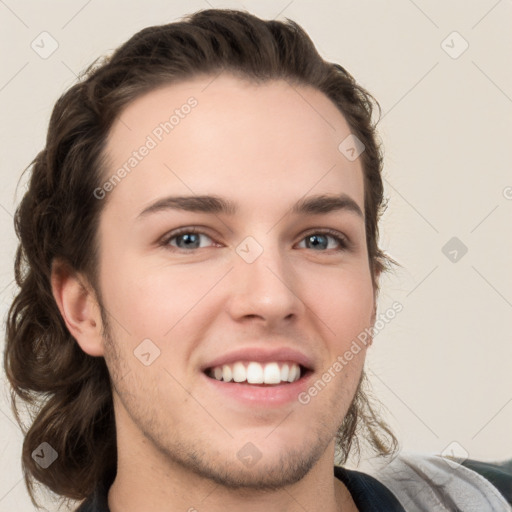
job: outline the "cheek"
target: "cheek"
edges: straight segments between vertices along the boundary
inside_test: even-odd
[[[185,271],[177,266],[153,268],[149,266],[142,267],[138,261],[126,261],[119,261],[109,274],[105,273],[103,289],[105,302],[111,306],[113,316],[130,332],[139,336],[162,338],[184,317],[195,308],[201,299],[208,291],[218,277],[214,274],[210,278],[199,272],[189,269]]]
[[[337,349],[341,350],[362,332],[371,325],[374,306],[374,293],[370,273],[362,268],[359,272],[353,269],[349,271],[339,270],[322,276],[318,275],[316,280],[317,286],[314,287],[309,295],[308,305],[318,316],[324,322],[326,331]]]
[[[165,347],[174,339],[180,339],[187,333],[190,340],[200,339],[202,330],[215,320],[231,297],[230,278],[222,279],[226,272],[226,266],[220,260],[215,264],[207,265],[203,262],[187,265],[167,265],[118,251],[115,258],[110,258],[102,268],[102,287],[105,306],[121,327],[120,334],[129,337],[131,351],[145,338],[153,339],[158,346]],[[304,312],[305,317],[298,319],[299,323],[317,323],[316,328],[329,343],[331,353],[341,354],[355,337],[370,325],[373,308],[373,289],[369,270],[361,259],[338,267],[306,264],[295,266],[296,281],[289,285],[307,306]],[[173,351],[186,344],[173,344]]]

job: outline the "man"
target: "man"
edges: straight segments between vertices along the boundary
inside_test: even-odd
[[[488,506],[490,510],[510,510],[499,489],[473,470],[460,466],[454,469],[440,458],[398,457],[373,476],[333,466],[337,451],[342,464],[363,433],[380,456],[391,456],[397,451],[394,436],[372,410],[363,389],[365,354],[373,339],[360,336],[375,323],[379,275],[393,261],[378,250],[378,222],[383,200],[380,154],[372,122],[371,98],[342,67],[322,61],[306,34],[295,23],[266,22],[243,12],[210,10],[195,14],[182,22],[143,30],[115,52],[110,60],[89,69],[85,78],[59,99],[50,122],[47,147],[35,158],[30,185],[15,218],[21,243],[17,264],[19,293],[9,314],[5,366],[13,388],[25,400],[31,391],[46,394],[24,443],[24,464],[31,476],[63,496],[85,501],[79,511],[273,510],[290,511],[416,510]]]

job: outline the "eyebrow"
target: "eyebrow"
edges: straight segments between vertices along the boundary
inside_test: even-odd
[[[140,212],[137,219],[143,218],[155,213],[168,210],[182,210],[199,213],[222,214],[233,216],[238,212],[238,207],[236,203],[228,199],[214,195],[198,195],[194,196],[169,196],[158,200],[150,205]],[[315,215],[326,214],[335,211],[342,211],[353,212],[364,220],[364,215],[358,204],[349,196],[343,193],[339,195],[325,194],[309,196],[301,199],[294,204],[291,210],[292,214],[299,215],[310,214]]]

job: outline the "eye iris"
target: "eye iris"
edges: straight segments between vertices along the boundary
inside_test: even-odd
[[[181,240],[185,241],[185,247],[188,248],[192,247],[197,248],[197,243],[199,243],[199,235],[194,233],[185,233],[187,234],[183,234],[176,237],[176,241],[178,246],[180,245],[179,242]]]
[[[198,248],[200,244],[200,234],[192,232],[188,232],[186,233],[177,235],[173,238],[176,240],[176,245],[180,248],[185,248],[189,249],[194,248]],[[328,246],[328,242],[329,236],[325,234],[318,233],[306,236],[307,244],[316,249],[326,249]],[[180,244],[180,242],[184,242],[184,244]]]
[[[326,235],[319,235],[315,234],[307,237],[308,241],[312,241],[313,245],[313,247],[318,248],[318,247],[325,248],[326,248],[328,244],[327,237]],[[318,242],[319,238],[324,239],[324,243]]]

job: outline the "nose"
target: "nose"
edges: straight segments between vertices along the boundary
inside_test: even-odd
[[[230,295],[227,301],[227,311],[235,321],[244,321],[248,319],[255,319],[269,327],[278,327],[281,323],[295,320],[302,315],[306,307],[301,296],[299,279],[283,251],[275,244],[259,245],[254,239],[245,244],[241,244],[234,253],[234,267],[231,273],[232,286],[229,290]]]

